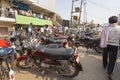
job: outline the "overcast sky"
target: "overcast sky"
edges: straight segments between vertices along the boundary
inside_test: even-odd
[[[92,20],[94,20],[95,23],[101,23],[99,24],[105,23],[107,22],[109,17],[113,15],[119,16],[118,15],[120,12],[120,0],[86,0],[87,4],[86,5],[87,17],[87,21],[90,22]],[[56,0],[56,10],[59,15],[64,19],[70,20],[71,16],[71,10],[72,0]],[[74,4],[74,6],[79,6],[80,4],[80,0],[78,2],[77,0]],[[84,10],[84,5],[83,7],[82,14],[82,19],[81,19],[83,22]],[[78,13],[77,13],[73,15],[78,15]]]

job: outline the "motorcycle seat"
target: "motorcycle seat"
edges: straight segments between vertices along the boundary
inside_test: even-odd
[[[100,39],[101,38],[96,38],[88,37],[86,38],[92,41],[99,41]]]
[[[51,43],[61,43],[65,41],[65,39],[62,39],[58,40],[50,40]]]
[[[55,40],[62,39],[66,39],[67,37],[68,36],[64,36],[62,37],[54,37]]]
[[[47,48],[61,48],[62,46],[63,45],[55,44],[49,44],[48,46],[47,44]]]
[[[69,58],[73,55],[75,50],[71,48],[53,48],[55,49],[51,48],[46,48],[45,51],[45,56],[50,59],[57,60],[66,60],[71,59]]]

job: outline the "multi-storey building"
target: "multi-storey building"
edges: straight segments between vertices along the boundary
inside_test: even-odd
[[[16,27],[18,25],[24,25],[26,26],[30,24],[31,22],[34,25],[38,26],[42,26],[46,24],[51,25],[52,25],[52,22],[56,20],[56,12],[55,8],[56,4],[56,0],[0,0],[0,34],[8,34],[8,32],[11,28],[15,26]]]

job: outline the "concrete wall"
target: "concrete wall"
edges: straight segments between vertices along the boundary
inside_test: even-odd
[[[0,1],[0,7],[2,5],[1,2],[1,0]]]
[[[10,7],[10,2],[6,0],[1,0],[2,8],[3,9],[2,16],[6,17],[5,16],[5,9]]]
[[[41,7],[53,12],[56,12],[56,8],[55,10],[56,6],[56,0],[35,0],[33,1]]]
[[[4,35],[8,35],[8,33],[11,29],[13,25],[12,24],[8,22],[9,23],[4,22],[0,22],[0,34]]]
[[[1,21],[0,22],[0,35],[1,33],[3,37],[3,35],[8,35],[9,30],[12,28],[13,24],[14,23],[7,22],[3,21],[5,22]],[[2,8],[2,15],[0,16],[5,17],[5,9],[10,7],[10,2],[7,0],[0,0],[1,1],[0,4]]]

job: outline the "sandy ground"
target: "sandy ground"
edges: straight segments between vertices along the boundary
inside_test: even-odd
[[[86,53],[86,49],[84,48],[79,48],[80,58],[81,63],[83,66],[84,71],[83,69],[83,71],[79,73],[79,75],[74,78],[67,78],[60,76],[55,73],[51,71],[42,71],[42,72],[38,69],[25,69],[25,70],[17,68],[16,66],[15,71],[16,80],[107,80],[106,70],[102,67],[102,55],[99,54],[91,50],[87,50],[89,51]],[[114,71],[113,80],[120,80],[120,75],[119,77],[120,71],[120,62],[119,60],[116,66]]]

